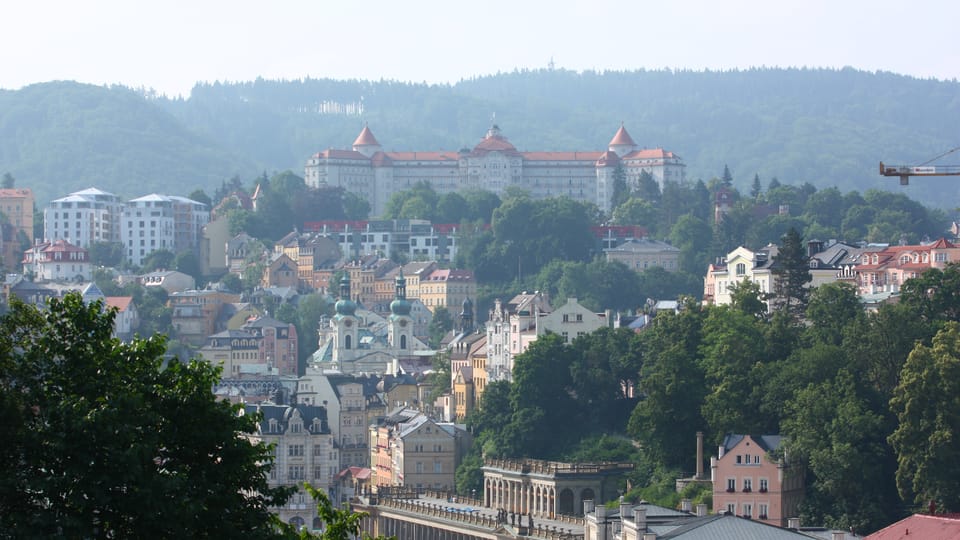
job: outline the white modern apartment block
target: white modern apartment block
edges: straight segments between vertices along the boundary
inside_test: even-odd
[[[364,198],[370,203],[373,215],[381,215],[392,193],[409,189],[419,182],[427,182],[439,194],[474,189],[487,190],[502,196],[507,187],[515,186],[527,191],[536,199],[564,196],[580,201],[595,203],[602,211],[609,211],[615,172],[620,167],[628,184],[637,185],[643,172],[647,172],[662,186],[665,181],[682,181],[685,177],[685,165],[679,156],[660,148],[652,149],[642,148],[634,142],[622,125],[604,151],[521,152],[503,136],[499,127],[493,125],[482,140],[471,150],[441,151],[385,152],[369,128],[365,126],[349,150],[329,149],[315,154],[309,158],[305,166],[305,180],[308,186],[317,187],[326,186],[341,187]]]
[[[184,197],[151,194],[130,201],[123,207],[121,223],[121,238],[128,261],[139,266],[148,255],[157,250],[163,249],[178,253],[184,251],[198,252],[203,226],[209,222],[210,212],[207,205]]]
[[[44,210],[44,241],[51,242],[62,239],[77,247],[88,248],[95,242],[120,242],[120,220],[122,204],[116,195],[94,188],[90,188],[70,194],[65,197],[51,201]]]

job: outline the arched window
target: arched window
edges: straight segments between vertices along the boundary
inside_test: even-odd
[[[346,335],[344,339],[344,348],[348,350],[351,349],[352,341],[351,337],[353,337],[349,335]]]
[[[406,349],[407,347],[407,340],[405,335],[401,335],[400,338],[400,348],[402,349]]]

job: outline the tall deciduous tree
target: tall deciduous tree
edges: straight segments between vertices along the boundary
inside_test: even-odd
[[[802,507],[802,518],[835,527],[859,530],[873,530],[890,522],[890,514],[895,512],[897,503],[888,468],[889,452],[884,442],[884,417],[871,408],[868,401],[859,394],[852,374],[842,369],[833,380],[811,385],[798,392],[788,406],[788,414],[783,426],[783,433],[787,438],[788,457],[805,460],[810,470],[812,479],[808,497]]]
[[[16,302],[0,322],[0,438],[0,529],[14,537],[118,538],[210,538],[230,536],[274,537],[279,533],[268,507],[284,503],[291,490],[269,488],[265,474],[272,460],[269,449],[241,437],[256,431],[256,417],[238,415],[238,407],[216,399],[210,389],[219,379],[219,370],[203,362],[162,366],[166,340],[158,336],[125,344],[111,337],[114,315],[97,302],[86,306],[76,293],[51,301],[46,311]]]
[[[932,347],[918,344],[910,354],[901,374],[901,380],[890,403],[891,410],[896,414],[899,423],[897,429],[888,439],[896,451],[898,464],[896,479],[901,496],[906,500],[922,504],[934,500],[939,508],[949,512],[960,510],[960,447],[957,438],[960,433],[960,325],[951,321],[934,337]]]

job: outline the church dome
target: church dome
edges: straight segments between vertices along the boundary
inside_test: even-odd
[[[340,298],[335,305],[335,310],[338,316],[352,316],[355,314],[357,307],[356,303],[350,300],[350,284],[349,275],[345,274],[340,281],[340,287],[341,291]]]
[[[412,306],[410,302],[404,299],[398,298],[391,302],[390,306],[390,310],[393,315],[402,316],[408,316],[412,310]]]

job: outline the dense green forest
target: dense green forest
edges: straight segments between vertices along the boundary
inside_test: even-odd
[[[512,142],[521,150],[603,150],[622,120],[640,146],[668,148],[685,158],[689,180],[709,180],[728,164],[737,187],[745,190],[755,175],[767,180],[862,191],[873,188],[901,190],[894,180],[877,175],[878,161],[920,163],[958,145],[955,127],[960,121],[960,83],[843,69],[756,69],[720,72],[683,71],[575,72],[564,70],[523,71],[475,78],[447,86],[377,81],[300,80],[202,84],[194,88],[189,99],[173,99],[120,87],[98,87],[62,81],[35,85],[16,91],[0,91],[0,171],[12,173],[21,185],[34,187],[40,204],[68,192],[94,185],[129,198],[151,190],[186,194],[199,187],[211,192],[226,179],[287,170],[300,171],[308,155],[328,147],[347,148],[367,121],[386,150],[454,150],[475,145],[494,116]],[[913,199],[950,209],[960,193],[960,184],[947,178],[918,179],[908,188]]]

